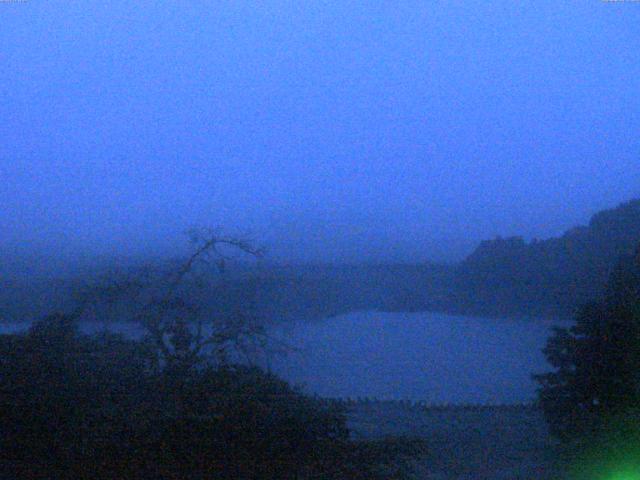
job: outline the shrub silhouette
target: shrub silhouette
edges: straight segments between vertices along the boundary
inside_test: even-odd
[[[588,304],[581,308],[576,318],[576,325],[570,329],[557,329],[545,348],[545,353],[550,363],[556,368],[554,372],[536,377],[540,384],[540,401],[553,434],[561,440],[570,453],[601,451],[587,455],[594,459],[598,457],[615,457],[610,453],[627,451],[629,446],[640,446],[640,378],[637,374],[640,370],[640,248],[635,255],[624,258],[611,275],[606,295],[601,301]],[[632,455],[640,465],[640,447]]]
[[[214,366],[202,365],[188,369],[158,368],[152,344],[134,341],[109,333],[92,336],[80,334],[73,317],[57,314],[36,323],[26,334],[0,335],[0,475],[10,478],[105,479],[121,478],[210,479],[401,478],[395,459],[412,458],[422,453],[422,443],[397,441],[355,442],[350,440],[343,411],[329,402],[303,395],[283,381],[254,367],[238,365]]]

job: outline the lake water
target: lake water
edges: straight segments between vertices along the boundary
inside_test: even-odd
[[[330,397],[370,397],[421,400],[437,403],[511,403],[528,402],[535,398],[536,384],[531,378],[532,374],[548,371],[550,367],[541,351],[554,323],[547,321],[520,321],[453,316],[434,313],[399,313],[365,312],[345,315],[314,323],[300,323],[282,329],[281,336],[300,349],[284,358],[275,358],[270,365],[273,370],[292,382],[304,385],[307,391]]]
[[[548,371],[549,367],[541,351],[551,331],[552,323],[547,321],[522,321],[453,316],[434,313],[404,313],[363,312],[343,315],[321,321],[294,323],[279,327],[272,332],[274,336],[291,346],[293,350],[285,356],[272,356],[263,361],[266,367],[309,392],[330,397],[369,397],[418,400],[436,403],[514,403],[531,401],[535,396],[536,385],[530,375]],[[110,329],[138,338],[143,331],[138,326],[124,323],[112,324]],[[26,324],[0,324],[1,332],[12,332],[26,329]],[[83,324],[82,329],[90,334],[104,327],[98,324]]]

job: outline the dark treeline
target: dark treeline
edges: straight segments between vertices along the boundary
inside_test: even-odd
[[[640,246],[636,253],[622,258],[608,280],[604,295],[580,307],[576,316],[576,324],[571,328],[558,328],[548,342],[545,353],[555,371],[536,377],[540,385],[540,402],[548,421],[552,434],[561,441],[560,460],[569,466],[566,478],[633,478],[640,469],[640,334]]]
[[[403,462],[423,453],[423,444],[416,440],[388,439],[373,441],[350,441],[343,409],[321,399],[306,397],[281,380],[256,368],[238,365],[190,367],[170,363],[159,369],[153,347],[144,342],[134,342],[112,334],[90,336],[79,334],[72,316],[52,315],[35,324],[26,334],[0,336],[0,477],[17,479],[112,479],[119,478],[162,479],[307,479],[311,478],[350,479],[401,478],[408,467]]]
[[[77,306],[68,313],[54,313],[35,323],[24,333],[0,335],[0,477],[16,479],[244,479],[248,480],[305,479],[372,479],[403,478],[411,472],[413,460],[427,453],[421,440],[402,438],[355,440],[350,437],[344,407],[319,398],[306,396],[283,381],[253,365],[246,352],[266,347],[267,334],[251,313],[242,310],[211,312],[197,303],[198,291],[224,291],[226,283],[209,284],[209,261],[220,245],[228,245],[258,257],[260,252],[244,242],[214,235],[201,239],[193,255],[162,270],[137,270],[131,276],[112,277],[78,292]],[[81,334],[78,323],[89,314],[99,321],[103,312],[137,322],[146,334],[136,341],[105,331],[96,335]]]
[[[485,316],[571,318],[576,307],[603,294],[608,278],[620,257],[631,253],[640,239],[640,200],[633,200],[610,210],[605,210],[594,215],[587,226],[573,228],[560,237],[527,242],[521,237],[499,238],[482,242],[475,251],[457,265],[378,265],[306,267],[272,269],[255,283],[255,291],[265,293],[264,299],[270,299],[273,312],[287,312],[302,316],[319,317],[351,311],[373,309],[389,311],[437,311]]]
[[[527,242],[521,237],[499,238],[482,242],[474,252],[457,265],[411,264],[345,265],[320,264],[314,265],[282,265],[266,263],[250,267],[242,263],[230,264],[222,278],[217,270],[210,274],[226,284],[224,290],[210,289],[205,300],[213,310],[245,308],[249,306],[264,317],[278,320],[322,318],[358,310],[407,311],[437,311],[475,315],[507,317],[513,316],[570,318],[576,306],[602,295],[608,277],[618,258],[631,252],[640,237],[640,200],[635,200],[594,215],[587,226],[572,228],[561,237]],[[104,280],[104,271],[98,269],[63,278],[17,279],[8,274],[3,275],[0,293],[0,318],[5,321],[35,318],[53,307],[65,309],[73,305],[77,290]]]
[[[224,274],[211,269],[209,282],[225,288],[211,288],[198,300],[212,311],[231,311],[250,308],[260,316],[274,320],[320,319],[357,310],[406,311],[432,310],[443,304],[451,285],[451,267],[434,265],[272,265],[240,264],[229,264]],[[65,311],[74,307],[79,295],[88,289],[109,283],[112,278],[121,276],[123,272],[105,268],[59,278],[42,278],[16,279],[6,276],[0,280],[0,320],[8,322],[39,318],[52,308]],[[122,314],[112,315],[105,310],[100,318],[127,319]],[[154,269],[162,269],[161,262],[154,264]]]
[[[35,323],[24,333],[0,335],[0,476],[8,478],[109,478],[332,479],[410,478],[418,460],[429,454],[423,440],[393,437],[376,440],[356,440],[350,435],[345,407],[330,401],[308,396],[232,353],[268,347],[268,336],[261,320],[268,295],[274,295],[273,316],[279,311],[295,312],[301,297],[326,305],[311,313],[327,316],[327,305],[337,309],[366,308],[367,296],[343,303],[356,276],[360,287],[387,308],[404,298],[408,309],[415,291],[394,284],[398,275],[438,275],[447,283],[453,291],[428,307],[509,315],[518,312],[532,316],[579,307],[574,328],[557,330],[544,351],[555,370],[540,377],[540,402],[552,432],[559,440],[558,468],[574,470],[576,479],[591,471],[606,474],[620,464],[640,469],[640,412],[640,381],[640,253],[637,228],[640,202],[634,201],[593,217],[588,227],[574,229],[558,239],[527,243],[517,237],[486,242],[454,271],[398,266],[391,275],[388,267],[308,267],[301,269],[244,268],[233,264],[229,271],[218,263],[196,262],[209,245],[230,240],[209,240],[185,261],[138,267],[96,276],[73,285],[66,314],[52,314]],[[147,333],[141,340],[134,341],[108,332],[90,336],[79,332],[80,320],[135,320]],[[540,279],[553,274],[558,285]],[[241,242],[240,248],[259,255]]]
[[[634,200],[610,210],[605,210],[594,215],[587,226],[573,228],[560,237],[541,241],[526,242],[520,237],[500,238],[484,242],[455,269],[453,296],[445,307],[469,313],[492,316],[569,317],[573,314],[575,307],[603,295],[609,276],[621,256],[631,254],[640,239],[640,200]]]

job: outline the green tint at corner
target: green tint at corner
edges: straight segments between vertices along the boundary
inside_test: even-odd
[[[565,459],[563,463],[569,466],[567,480],[640,480],[640,423],[637,409],[628,410],[623,414],[610,417],[606,427],[600,430],[598,434],[593,434],[590,441],[584,441],[581,445],[565,450]]]

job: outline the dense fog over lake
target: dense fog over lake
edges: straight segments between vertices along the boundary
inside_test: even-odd
[[[640,0],[403,2],[182,1],[140,2],[0,0],[0,429],[0,479],[428,480],[636,478],[640,463]],[[604,457],[602,473],[583,461],[597,451],[635,462],[628,476]],[[587,469],[568,477],[576,462]]]
[[[84,2],[4,2],[2,40],[0,155],[0,209],[0,254],[11,257],[43,254],[73,261],[84,256],[174,254],[180,246],[180,232],[194,224],[252,230],[276,259],[303,261],[457,261],[470,252],[480,240],[498,235],[547,238],[586,221],[592,213],[637,195],[640,176],[638,157],[639,10],[631,2],[457,3],[406,2],[396,3],[222,2],[210,3]]]

